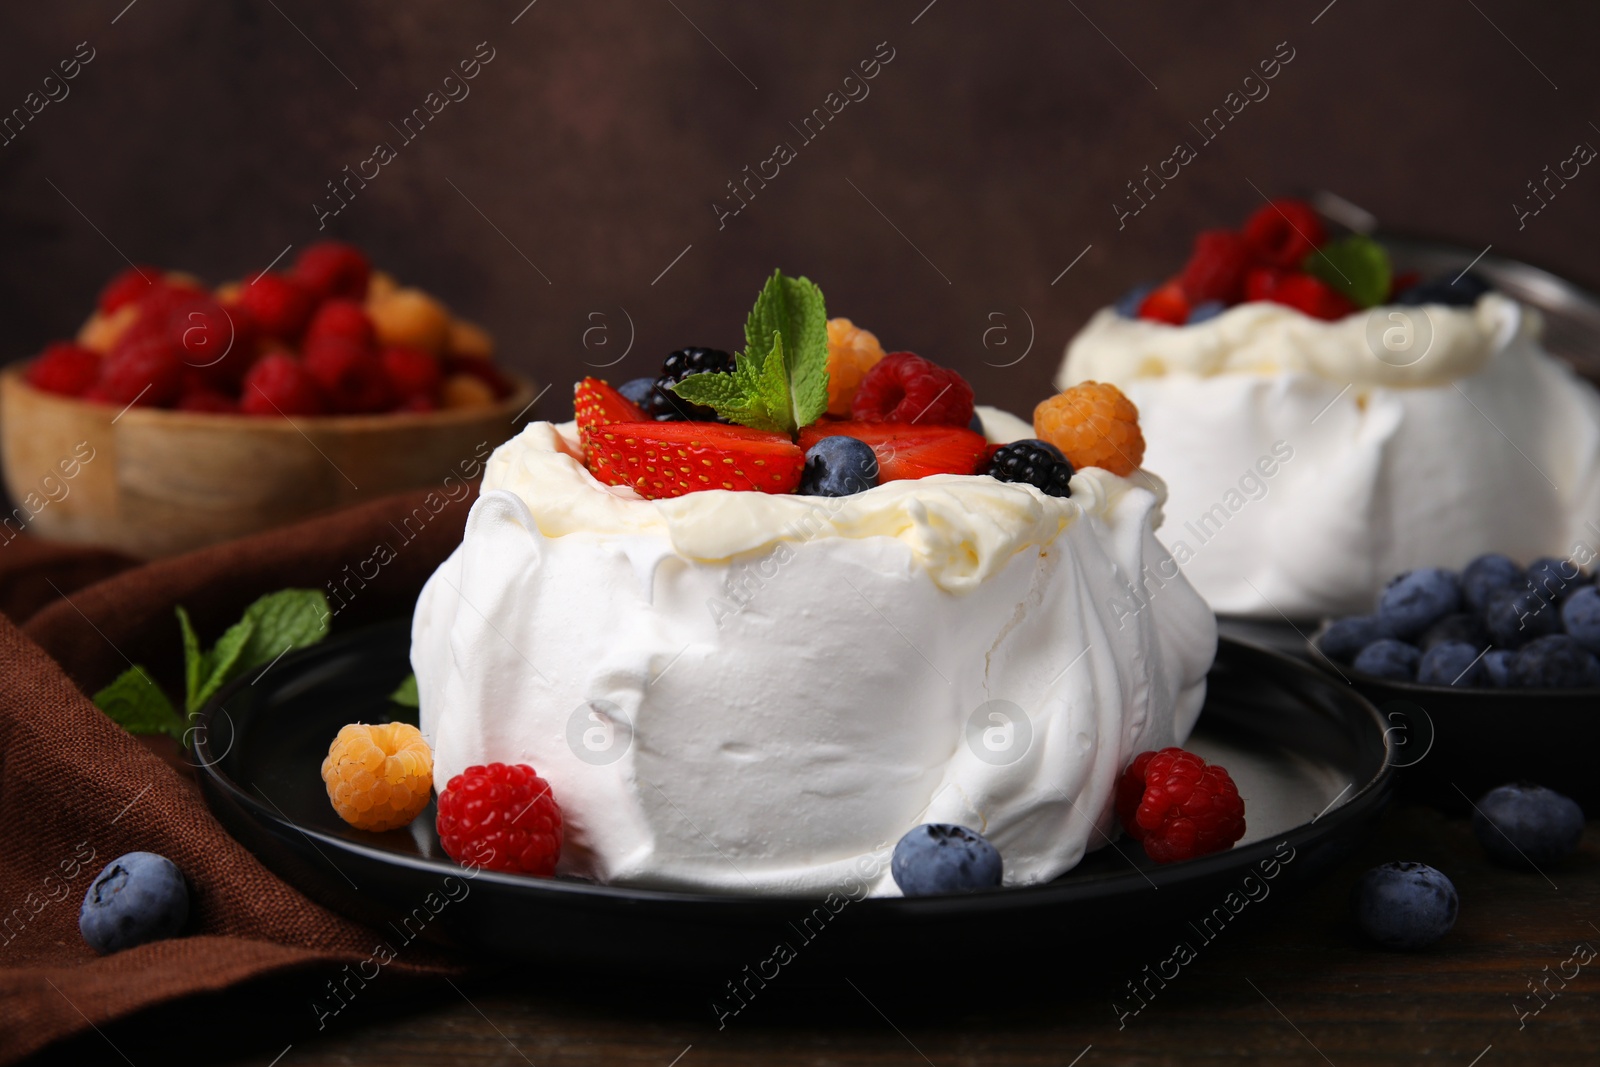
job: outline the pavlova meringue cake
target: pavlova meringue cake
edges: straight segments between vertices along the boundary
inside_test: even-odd
[[[1600,543],[1600,394],[1540,346],[1540,315],[1466,274],[1424,282],[1391,276],[1383,249],[1364,237],[1328,243],[1313,211],[1296,201],[1277,201],[1262,210],[1239,234],[1203,233],[1181,278],[1097,313],[1069,345],[1057,382],[1063,388],[1089,379],[1116,383],[1144,414],[1150,464],[1173,480],[1162,537],[1189,579],[1219,614],[1298,619],[1349,613],[1371,605],[1389,576],[1423,565],[1457,567],[1488,551],[1524,558],[1567,555],[1579,543]]]
[[[874,337],[842,320],[826,321],[814,285],[775,274],[762,299],[791,300],[782,342],[795,335],[829,371],[819,390],[798,360],[787,370],[795,403],[755,429],[697,420],[652,421],[649,411],[711,401],[724,416],[738,407],[726,397],[774,345],[752,314],[747,354],[688,348],[669,357],[663,378],[631,382],[616,391],[590,378],[579,384],[576,422],[531,424],[492,454],[461,545],[426,584],[414,616],[412,658],[439,791],[467,766],[495,761],[536,766],[561,807],[566,836],[557,872],[610,884],[750,894],[822,895],[868,879],[878,894],[895,894],[888,851],[917,824],[954,823],[982,833],[1004,858],[1006,885],[1051,880],[1117,833],[1112,793],[1118,775],[1139,752],[1184,742],[1199,713],[1216,640],[1212,612],[1180,577],[1138,610],[1127,610],[1130,577],[1175,564],[1154,536],[1165,488],[1152,475],[1071,464],[1039,441],[994,453],[990,445],[1030,434],[1025,422],[981,408],[975,433],[971,389],[952,372],[904,352],[884,356]],[[859,469],[830,461],[867,448]],[[821,413],[829,404],[855,421],[831,421]]]

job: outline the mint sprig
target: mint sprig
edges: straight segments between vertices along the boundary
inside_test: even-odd
[[[166,734],[184,742],[188,726],[201,709],[223,686],[254,668],[269,664],[289,651],[314,645],[326,636],[330,614],[325,596],[316,589],[288,589],[265,595],[251,604],[238,622],[225,631],[210,650],[204,651],[188,614],[182,606],[176,608],[182,638],[185,663],[185,712],[180,714],[142,666],[134,665],[93,696],[94,703],[111,718],[133,734]]]
[[[746,320],[746,349],[737,355],[732,374],[693,374],[670,387],[675,394],[692,403],[712,408],[720,416],[747,427],[792,435],[824,414],[828,400],[828,370],[827,317],[821,289],[804,277],[791,278],[776,270],[763,288]]]
[[[1393,275],[1390,259],[1385,249],[1371,238],[1361,235],[1353,235],[1330,243],[1306,256],[1302,268],[1350,299],[1363,309],[1374,307],[1387,302]]]
[[[187,727],[187,718],[176,710],[167,697],[142,667],[133,666],[93,696],[93,701],[106,715],[133,734],[165,734],[182,743]]]

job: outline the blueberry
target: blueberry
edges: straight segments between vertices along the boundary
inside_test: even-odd
[[[1436,645],[1450,642],[1463,642],[1474,646],[1480,651],[1490,644],[1488,632],[1481,618],[1474,614],[1456,613],[1443,617],[1428,627],[1416,641],[1417,646],[1425,653]]]
[[[895,846],[891,861],[891,875],[906,897],[969,892],[1001,886],[1002,860],[996,849],[977,832],[960,826],[947,824],[923,824],[907,832]]]
[[[640,377],[628,381],[618,387],[618,391],[623,397],[637,405],[643,407],[651,403],[656,379],[649,377]]]
[[[1139,308],[1145,298],[1158,287],[1152,283],[1148,283],[1135,286],[1115,303],[1115,310],[1120,316],[1131,319],[1137,318]]]
[[[1529,782],[1504,785],[1491,790],[1478,801],[1473,818],[1474,835],[1491,858],[1506,865],[1523,867],[1549,864],[1566,856],[1577,848],[1585,826],[1584,812],[1573,799]]]
[[[1518,653],[1512,650],[1500,649],[1492,649],[1483,656],[1482,664],[1486,681],[1494,688],[1514,688],[1517,684],[1514,669]]]
[[[1355,670],[1378,677],[1401,681],[1413,681],[1420,658],[1420,652],[1413,646],[1394,638],[1383,638],[1364,647],[1351,663]]]
[[[968,429],[977,433],[986,435],[981,416],[979,413],[975,412],[969,422]]]
[[[1460,642],[1448,641],[1436,645],[1423,654],[1417,670],[1417,680],[1420,684],[1469,687],[1479,685],[1485,675],[1481,659],[1484,653],[1483,647]]]
[[[1588,579],[1574,561],[1544,556],[1530,564],[1527,573],[1529,585],[1546,600],[1559,603],[1589,583]]]
[[[127,853],[108,864],[91,883],[81,906],[79,924],[82,937],[90,947],[103,956],[149,942],[177,936],[187,920],[189,901],[185,878],[177,866],[163,856],[143,851]]]
[[[1070,480],[1075,470],[1057,447],[1047,442],[1036,439],[1024,439],[1007,444],[995,452],[984,472],[1001,481],[1030,484],[1049,495],[1065,498],[1070,496]]]
[[[834,497],[846,496],[865,491],[879,484],[879,467],[876,455],[872,448],[858,438],[839,435],[822,438],[807,451],[801,482],[797,492],[802,495]]]
[[[1331,659],[1347,663],[1351,662],[1362,649],[1391,634],[1377,616],[1353,616],[1328,622],[1314,640],[1318,648]]]
[[[1455,887],[1449,878],[1434,868],[1417,862],[1391,862],[1369,869],[1359,879],[1352,893],[1352,906],[1357,923],[1367,936],[1384,947],[1400,949],[1418,949],[1436,942],[1452,929],[1458,913],[1459,900]]]
[[[1591,653],[1600,654],[1600,589],[1589,585],[1573,593],[1561,606],[1560,614],[1565,631],[1578,644]]]
[[[1390,581],[1380,596],[1378,613],[1396,636],[1406,639],[1415,637],[1445,615],[1456,612],[1460,605],[1461,592],[1459,580],[1453,572],[1440,568],[1420,568],[1402,574]]]
[[[1486,610],[1493,594],[1506,589],[1522,589],[1527,579],[1523,571],[1514,561],[1503,555],[1492,553],[1477,557],[1463,569],[1461,579],[1464,599],[1472,610],[1480,613]]]
[[[1400,294],[1395,300],[1397,304],[1415,306],[1425,304],[1439,304],[1451,306],[1472,306],[1484,294],[1492,290],[1491,286],[1479,276],[1470,272],[1459,275],[1444,275],[1423,281]]]
[[[1186,325],[1194,325],[1207,321],[1216,317],[1226,310],[1227,306],[1219,300],[1208,300],[1195,305],[1191,309],[1186,320]]]
[[[1531,591],[1500,590],[1491,597],[1485,615],[1486,624],[1494,644],[1500,648],[1515,649],[1538,637],[1558,633],[1561,625],[1558,609]]]
[[[1513,672],[1518,685],[1527,688],[1578,688],[1600,686],[1600,662],[1564,633],[1538,637],[1521,648],[1514,663]]]

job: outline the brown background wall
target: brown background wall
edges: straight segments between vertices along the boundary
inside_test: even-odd
[[[97,57],[0,155],[0,313],[7,359],[74,329],[104,279],[131,257],[222,279],[263,269],[284,247],[312,241],[324,184],[389,140],[400,152],[328,228],[369,248],[379,265],[434,291],[499,334],[507,361],[557,383],[542,411],[560,414],[567,381],[635,341],[613,378],[646,374],[667,350],[689,342],[733,346],[760,279],[776,265],[819,281],[834,311],[970,374],[981,397],[1024,410],[1045,390],[1062,346],[1090,312],[1138,280],[1171,273],[1199,227],[1234,224],[1269,194],[1326,186],[1367,207],[1391,225],[1526,258],[1595,287],[1600,176],[1585,172],[1520,233],[1511,206],[1527,182],[1586,139],[1600,145],[1595,4],[1462,0],[1137,3],[837,2],[677,0],[547,0],[492,3],[246,0],[101,0],[67,5],[11,5],[0,38],[0,111],[10,110],[85,39]],[[1119,231],[1112,204],[1144,166],[1162,160],[1202,117],[1285,40],[1295,59],[1144,212]],[[392,127],[483,41],[495,58],[413,143],[403,145]],[[885,40],[895,57],[812,144],[790,129]],[[712,207],[743,167],[763,161],[781,139],[799,155],[723,230]],[[1037,337],[1030,356],[1006,370],[1028,339],[1030,317]],[[1093,249],[1053,287],[1050,282],[1088,245]]]

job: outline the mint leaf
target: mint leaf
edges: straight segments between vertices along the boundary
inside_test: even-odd
[[[1329,243],[1306,257],[1302,265],[1306,271],[1348,297],[1363,309],[1378,306],[1387,301],[1392,281],[1392,268],[1387,252],[1378,243],[1363,235],[1352,236]]]
[[[694,374],[669,388],[691,402],[713,408],[719,415],[741,425],[770,432],[792,435],[798,430],[790,402],[790,386],[785,364],[782,334],[774,334],[771,350],[762,359],[748,352],[739,354],[732,374]]]
[[[205,654],[201,665],[199,686],[189,693],[185,708],[191,715],[197,713],[207,701],[240,671],[239,661],[255,630],[255,624],[247,618],[229,628],[218,641],[211,651]]]
[[[323,592],[311,589],[286,589],[259,598],[246,609],[240,623],[253,623],[253,628],[238,658],[235,674],[272,662],[289,650],[308,647],[321,641],[328,632],[329,607]]]
[[[790,278],[776,270],[764,287],[747,318],[745,330],[748,353],[767,353],[772,350],[775,337],[782,334],[788,346],[785,363],[788,416],[799,427],[814,421],[826,410],[828,384],[827,361],[828,352],[825,303],[820,289],[806,277]]]
[[[209,671],[202,652],[199,639],[185,608],[180,605],[175,609],[181,627],[185,667],[185,697],[187,710],[192,712],[197,709],[196,697]]]
[[[291,650],[310,646],[320,641],[327,634],[328,604],[321,591],[305,589],[287,589],[260,597],[248,607],[240,620],[223,633],[214,647],[201,658],[186,699],[186,710],[193,715],[226,684],[251,669],[271,663]],[[180,607],[180,620],[184,623],[186,656],[192,631],[185,614]]]
[[[695,374],[669,388],[689,402],[712,408],[718,415],[744,426],[792,435],[824,414],[828,402],[827,322],[822,293],[808,278],[792,278],[776,271],[765,285],[746,321],[747,348],[737,356],[732,374]]]
[[[188,721],[176,711],[169,700],[142,667],[133,666],[93,696],[93,701],[107,716],[133,734],[165,734],[182,743]]]
[[[420,702],[416,677],[414,673],[407,676],[389,696],[390,702],[406,707],[417,708]]]
[[[759,392],[754,383],[758,365],[741,354],[737,359],[732,373],[706,373],[690,375],[669,388],[677,395],[692,403],[712,408],[717,414],[738,424],[776,432],[779,428],[768,416],[765,406],[760,403]]]

